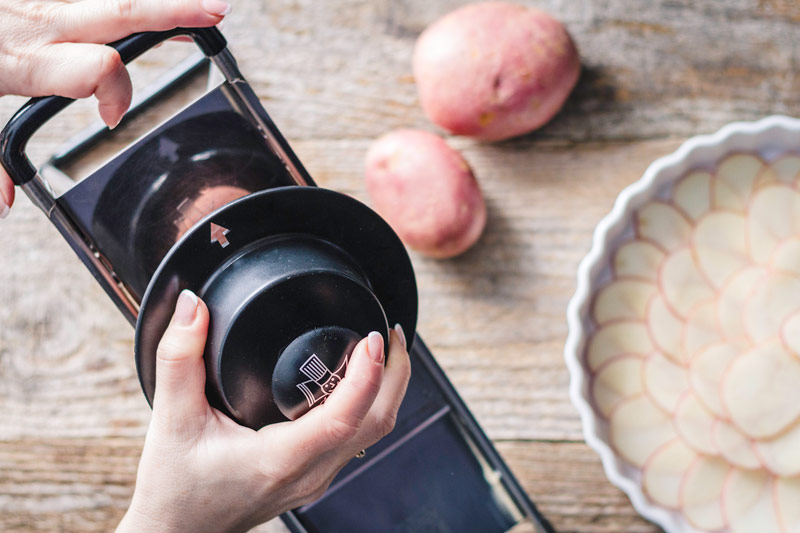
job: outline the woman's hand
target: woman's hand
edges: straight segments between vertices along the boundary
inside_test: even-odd
[[[203,353],[209,317],[205,304],[186,290],[179,298],[174,316],[159,346],[153,413],[140,464],[132,503],[117,531],[244,531],[279,514],[320,497],[339,470],[361,450],[367,448],[392,430],[410,375],[410,365],[401,329],[393,330],[385,368],[383,357],[383,337],[376,332],[362,340],[354,350],[344,378],[326,401],[295,421],[270,425],[256,431],[240,426],[210,406],[205,396],[205,371]]]
[[[100,117],[110,128],[117,125],[130,104],[132,90],[129,75],[117,52],[104,44],[118,40],[136,32],[169,30],[179,26],[206,27],[218,24],[230,10],[230,4],[223,0],[2,0],[0,17],[0,95],[42,96],[57,95],[72,98],[85,98],[93,95],[98,99]],[[0,218],[6,217],[14,200],[13,183],[0,166]]]

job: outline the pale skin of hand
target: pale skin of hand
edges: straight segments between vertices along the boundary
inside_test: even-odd
[[[410,375],[410,364],[402,331],[391,330],[388,354],[384,362],[383,336],[374,333],[360,342],[353,352],[344,378],[324,403],[294,421],[269,425],[257,431],[241,426],[210,406],[205,396],[205,369],[202,357],[209,317],[205,304],[193,295],[182,293],[171,323],[159,345],[153,413],[139,467],[133,501],[117,532],[159,531],[228,532],[245,531],[286,511],[314,500],[321,496],[339,470],[361,450],[366,449],[392,430]]]
[[[55,95],[76,98],[97,97],[100,117],[110,128],[117,125],[130,104],[132,91],[129,75],[117,52],[106,44],[140,31],[161,31],[179,27],[207,27],[219,24],[230,9],[230,4],[222,0],[1,0],[0,13],[0,95],[41,96]],[[13,182],[0,166],[0,218],[6,217],[15,197]]]

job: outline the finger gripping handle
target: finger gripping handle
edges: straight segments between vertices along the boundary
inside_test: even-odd
[[[36,169],[27,156],[26,149],[28,141],[41,126],[74,101],[73,99],[57,96],[34,97],[21,107],[9,121],[0,134],[0,162],[16,185],[24,185],[36,175]],[[119,52],[122,61],[126,64],[163,41],[179,35],[191,36],[207,57],[216,55],[226,48],[227,44],[222,34],[215,28],[176,28],[168,31],[138,33],[109,44]]]

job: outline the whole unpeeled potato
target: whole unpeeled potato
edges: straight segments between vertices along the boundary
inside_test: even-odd
[[[504,2],[488,2],[467,5],[448,14],[436,21],[421,34],[415,46],[413,58],[413,69],[423,110],[432,122],[453,133],[488,140],[500,140],[530,132],[547,122],[558,112],[578,79],[580,68],[580,61],[575,45],[561,23],[542,11]]]
[[[405,244],[425,255],[440,258],[452,257],[463,252],[478,240],[486,224],[486,208],[481,192],[470,168],[458,152],[451,148],[440,136],[424,131],[407,129],[390,132],[375,140],[366,155],[366,185],[373,207],[389,223]]]

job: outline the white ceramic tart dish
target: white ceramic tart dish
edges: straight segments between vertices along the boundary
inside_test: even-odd
[[[731,123],[714,134],[692,137],[673,153],[654,161],[639,180],[621,191],[610,213],[597,224],[591,250],[578,267],[577,289],[567,309],[569,331],[564,357],[571,376],[570,398],[580,413],[585,441],[599,454],[609,480],[625,492],[639,513],[670,532],[729,531],[800,531],[800,351],[800,119],[772,115],[759,121]]]

